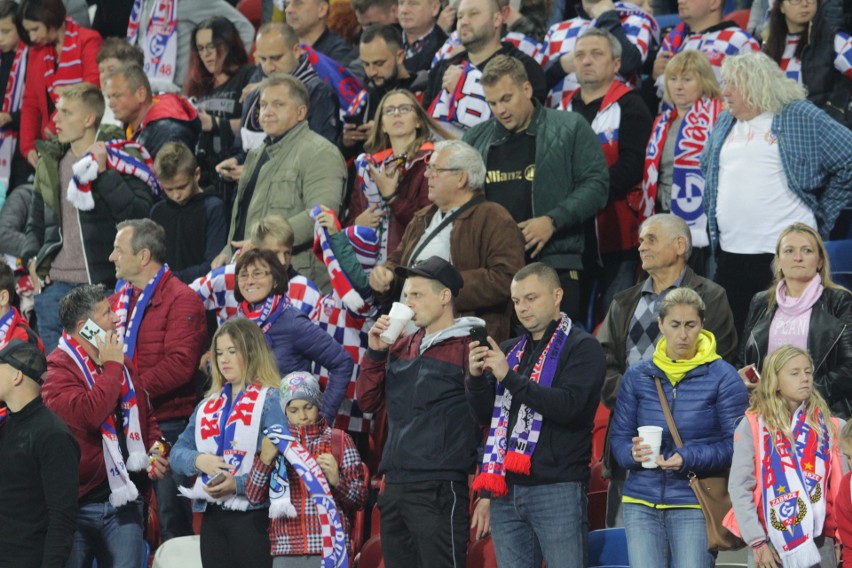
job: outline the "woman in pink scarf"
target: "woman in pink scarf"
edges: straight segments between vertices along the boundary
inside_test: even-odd
[[[852,293],[831,281],[829,261],[823,241],[815,229],[802,223],[796,223],[785,228],[779,237],[773,262],[774,282],[767,291],[756,294],[752,300],[740,343],[739,360],[740,373],[749,388],[754,389],[759,379],[750,368],[759,369],[767,355],[785,345],[792,345],[808,351],[814,361],[814,383],[831,408],[833,414],[846,418],[852,414],[852,384],[848,379],[852,374]]]

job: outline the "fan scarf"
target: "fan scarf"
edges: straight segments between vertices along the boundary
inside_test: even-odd
[[[144,71],[149,78],[173,81],[174,77],[177,58],[178,41],[177,20],[178,0],[156,0],[146,28],[145,45],[140,46],[144,54]],[[137,42],[144,0],[135,0],[132,8],[127,31],[127,41],[133,46]]]
[[[390,217],[390,207],[379,191],[368,166],[372,165],[382,172],[389,162],[395,161],[395,156],[391,147],[375,154],[371,155],[365,153],[358,156],[355,161],[358,184],[367,199],[367,208],[377,206],[376,211],[381,214],[380,222],[376,230],[379,236],[380,242],[378,253],[377,264],[382,262],[388,258],[388,236]],[[430,141],[426,141],[421,146],[416,155],[405,163],[401,170],[400,180],[404,175],[416,162],[428,158],[434,150],[434,144]]]
[[[317,75],[334,90],[338,97],[341,109],[350,109],[361,99],[366,97],[366,91],[359,80],[341,64],[306,44],[301,44],[301,48]]]
[[[801,406],[793,416],[791,429],[795,442],[794,446],[780,431],[773,440],[761,417],[758,428],[762,438],[759,459],[762,465],[763,487],[763,512],[767,533],[785,568],[809,568],[820,563],[820,554],[813,537],[822,534],[826,515],[827,480],[830,473],[830,445],[829,432],[823,416],[818,416],[819,431],[814,431],[806,421],[807,417]]]
[[[163,277],[170,271],[168,265],[163,265],[157,273],[147,284],[137,300],[128,321],[128,311],[133,288],[132,284],[126,282],[121,288],[117,302],[113,307],[113,312],[121,319],[116,326],[116,330],[124,339],[124,352],[131,360],[135,360],[136,346],[140,326],[149,303]]]
[[[11,333],[13,323],[16,323],[17,317],[17,310],[13,306],[4,316],[0,317],[0,351],[4,348],[11,338],[10,331]]]
[[[45,50],[44,60],[47,71],[43,80],[49,97],[55,106],[58,101],[60,94],[55,89],[81,83],[83,75],[81,50],[79,44],[79,26],[69,17],[65,18],[65,34],[59,64],[56,60],[56,50],[51,47]],[[33,78],[37,80],[41,78]]]
[[[235,476],[248,474],[257,450],[264,403],[270,388],[256,384],[247,385],[245,389],[234,397],[232,383],[226,383],[220,393],[211,395],[199,404],[195,425],[195,442],[197,451],[222,457],[231,468],[228,472]],[[217,503],[226,509],[246,511],[250,504],[244,496],[231,495],[218,500],[213,499],[203,488],[210,478],[205,472],[197,477],[192,488],[180,487],[180,493],[185,497]]]
[[[240,304],[240,314],[254,322],[261,329],[267,342],[271,345],[271,340],[267,334],[269,330],[275,322],[290,304],[290,300],[286,296],[282,295],[270,294],[262,304],[259,304],[254,310],[248,302],[244,301]]]
[[[122,417],[122,427],[129,455],[126,465],[123,459],[118,439],[114,413],[110,413],[100,427],[102,437],[104,461],[110,490],[110,504],[117,508],[138,498],[138,490],[130,479],[128,471],[144,471],[149,462],[140,427],[138,402],[130,375],[125,365],[123,369],[124,376],[119,399]],[[78,366],[89,388],[93,389],[101,373],[76,340],[63,332],[58,348],[66,353]]]
[[[341,519],[324,474],[316,461],[304,447],[299,444],[286,428],[278,424],[267,429],[263,432],[276,446],[284,459],[278,458],[275,468],[270,479],[270,501],[269,518],[277,518],[282,516],[295,517],[297,513],[290,500],[290,492],[286,469],[288,463],[294,468],[316,507],[322,528],[323,553],[322,558],[322,568],[345,568],[349,566],[346,536]]]
[[[442,89],[432,102],[428,110],[429,115],[436,119],[464,129],[468,129],[491,118],[492,114],[490,108],[485,100],[484,92],[480,83],[482,72],[465,58],[459,62],[461,73],[455,88],[452,92]]]
[[[116,170],[119,174],[135,176],[148,185],[155,201],[162,195],[161,187],[156,177],[154,163],[149,153],[141,144],[128,140],[113,140],[105,143],[107,154],[106,168]],[[78,209],[84,211],[92,210],[95,205],[91,190],[93,181],[99,176],[99,167],[97,161],[92,153],[88,153],[72,165],[72,177],[69,183],[66,199]],[[133,149],[140,153],[140,158],[135,157],[125,150]]]
[[[476,478],[473,486],[475,490],[489,490],[496,498],[508,494],[508,487],[505,480],[506,471],[530,476],[531,458],[536,448],[541,431],[543,416],[522,403],[519,407],[517,417],[511,435],[507,441],[508,427],[512,402],[512,394],[499,382],[497,386],[491,424],[480,474]],[[562,312],[560,322],[532,370],[530,380],[544,387],[550,387],[556,374],[561,353],[565,346],[573,322]],[[506,356],[510,369],[517,372],[530,338],[525,335]]]
[[[703,206],[704,177],[700,169],[700,157],[714,125],[724,108],[723,101],[704,97],[696,101],[683,117],[675,144],[671,194],[671,212],[686,221],[691,231],[694,247],[705,247],[709,245],[709,238],[707,234],[707,219]],[[667,108],[656,118],[646,151],[642,198],[640,210],[645,219],[653,214],[657,199],[659,169],[663,152],[672,122],[678,115],[677,108]]]
[[[2,106],[2,113],[11,113],[20,111],[24,89],[27,65],[28,47],[22,41],[17,48],[8,79]],[[17,146],[18,132],[8,124],[0,130],[0,180],[5,184],[1,191],[6,191],[9,187],[9,183],[11,175],[11,165]]]

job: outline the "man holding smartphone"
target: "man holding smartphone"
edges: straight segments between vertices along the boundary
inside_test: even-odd
[[[474,481],[474,490],[491,491],[490,523],[498,565],[502,568],[540,568],[543,559],[547,565],[565,568],[584,568],[587,564],[587,511],[586,492],[590,471],[592,430],[605,371],[604,353],[595,338],[576,326],[560,309],[563,291],[556,270],[542,263],[532,263],[521,269],[511,281],[511,296],[518,318],[525,329],[524,336],[499,345],[489,336],[485,345],[475,339],[470,345],[467,389],[470,406],[481,424],[491,424],[480,475]]]

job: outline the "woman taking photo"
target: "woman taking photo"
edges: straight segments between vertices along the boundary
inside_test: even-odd
[[[827,253],[822,239],[814,229],[802,223],[796,223],[785,228],[778,238],[773,265],[774,281],[768,290],[756,294],[751,303],[741,341],[738,366],[748,388],[752,389],[757,386],[756,375],[747,368],[752,367],[758,372],[767,356],[783,345],[789,344],[807,350],[812,356],[816,364],[813,371],[815,385],[834,413],[845,418],[852,416],[852,385],[848,382],[852,373],[852,293],[832,281]]]
[[[376,112],[373,128],[364,146],[366,152],[356,158],[357,186],[353,192],[349,213],[348,225],[360,225],[374,228],[380,235],[379,263],[384,261],[398,246],[406,227],[416,211],[431,204],[428,197],[428,184],[424,174],[428,160],[434,149],[432,139],[433,133],[444,139],[450,136],[423,109],[408,90],[394,90],[383,97]]]
[[[826,402],[814,387],[813,362],[805,349],[786,345],[771,354],[764,363],[762,377],[752,396],[746,417],[737,427],[729,486],[734,515],[726,517],[726,523],[734,534],[739,534],[750,547],[756,568],[803,568],[836,566],[834,526],[832,505],[839,490],[843,471],[841,450],[838,446],[838,423],[830,415]]]
[[[667,294],[660,305],[658,323],[662,335],[652,359],[641,361],[630,367],[623,376],[613,417],[610,439],[613,454],[619,465],[629,471],[623,494],[623,515],[627,536],[630,565],[634,568],[657,568],[671,567],[713,568],[716,558],[707,550],[706,521],[695,495],[689,485],[688,475],[691,471],[700,477],[727,470],[731,464],[734,429],[748,404],[748,394],[735,370],[716,353],[715,336],[703,328],[705,304],[693,289],[677,288]],[[662,427],[662,438],[659,454],[654,459],[652,447],[636,434],[640,426]],[[681,448],[676,447],[666,421],[657,387],[659,381],[683,443]]]
[[[656,118],[646,152],[643,188],[645,195],[644,211],[646,217],[655,213],[672,213],[684,219],[690,227],[693,247],[688,263],[699,276],[707,275],[706,264],[709,259],[709,237],[707,231],[707,218],[701,203],[704,179],[696,158],[700,153],[724,105],[720,89],[711,65],[702,52],[688,50],[678,53],[665,68],[664,109]]]
[[[28,56],[27,77],[22,105],[19,141],[20,152],[34,168],[39,157],[35,148],[35,142],[55,133],[55,126],[52,119],[63,88],[76,83],[87,82],[99,87],[99,75],[96,58],[102,42],[100,35],[92,30],[80,27],[68,17],[62,0],[25,0],[20,7],[18,17],[31,45]]]
[[[275,253],[269,250],[252,249],[240,255],[235,268],[237,283],[235,298],[240,304],[238,315],[253,321],[262,331],[272,351],[280,372],[284,375],[297,371],[310,371],[315,363],[327,369],[329,374],[321,412],[329,423],[333,423],[350,381],[354,362],[342,346],[315,324],[300,310],[292,306],[286,294],[288,286],[287,272]]]
[[[235,188],[234,184],[220,180],[215,171],[215,165],[229,157],[235,134],[239,132],[239,123],[242,111],[240,100],[244,86],[248,84],[255,67],[249,64],[245,47],[234,24],[224,17],[216,16],[203,21],[194,29],[190,46],[190,57],[184,87],[184,94],[195,99],[202,128],[197,150],[197,157],[202,173],[201,186],[206,187],[216,184],[217,195],[224,200],[230,209],[232,200],[230,191]]]
[[[225,322],[213,336],[212,383],[206,396],[196,408],[171,453],[171,465],[176,472],[188,476],[198,476],[192,488],[181,488],[181,494],[194,499],[194,510],[204,512],[200,540],[202,564],[207,568],[228,568],[236,566],[271,567],[272,559],[268,551],[268,502],[252,505],[245,496],[247,478],[256,453],[260,450],[264,429],[274,425],[286,423],[279,401],[280,376],[271,352],[261,331],[251,322],[241,317]]]

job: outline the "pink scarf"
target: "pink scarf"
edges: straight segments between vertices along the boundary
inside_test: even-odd
[[[772,353],[781,346],[789,344],[807,350],[807,340],[809,333],[809,325],[813,306],[821,296],[824,289],[820,275],[816,274],[799,297],[788,297],[786,281],[782,279],[777,286],[776,291],[777,309],[773,317],[770,327],[768,343],[768,353]]]

